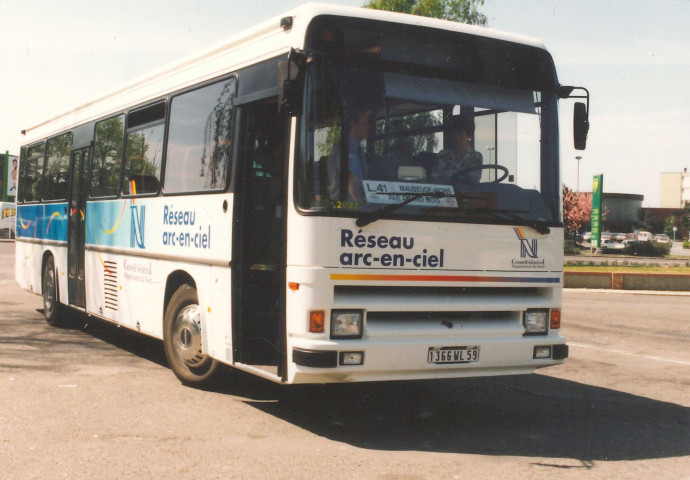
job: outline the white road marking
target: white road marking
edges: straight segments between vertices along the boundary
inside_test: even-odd
[[[690,362],[686,361],[670,359],[654,356],[627,352],[616,350],[608,349],[591,345],[581,344],[568,342],[569,346],[588,349],[592,349],[620,355],[638,357],[642,357],[647,359],[682,365],[686,366],[690,366]]]

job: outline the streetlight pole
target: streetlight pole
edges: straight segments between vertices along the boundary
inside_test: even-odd
[[[578,194],[579,192],[579,173],[580,169],[579,166],[580,160],[583,158],[580,156],[576,156],[575,158],[577,161],[577,181],[576,186],[577,184],[576,191]]]

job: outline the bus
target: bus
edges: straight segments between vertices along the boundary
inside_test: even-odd
[[[6,202],[0,202],[0,238],[11,239],[15,237],[16,213],[16,206],[14,203]]]
[[[64,324],[78,311],[161,340],[172,372],[186,385],[209,383],[223,364],[284,384],[432,379],[529,373],[564,361],[569,351],[560,329],[563,276],[563,229],[560,194],[558,101],[570,97],[588,99],[574,104],[575,146],[585,148],[589,98],[558,82],[552,58],[540,42],[480,27],[369,9],[307,4],[24,131],[26,140],[21,148],[16,231],[16,279],[24,289],[42,296],[45,318],[50,325]]]

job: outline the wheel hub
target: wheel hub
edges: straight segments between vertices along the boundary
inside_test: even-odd
[[[52,311],[55,300],[55,284],[54,275],[51,270],[46,276],[44,283],[44,290],[43,294],[44,304],[44,308],[48,311]]]
[[[201,313],[198,305],[188,305],[179,312],[175,321],[173,332],[174,344],[176,352],[181,359],[190,366],[195,366],[201,364],[206,358],[202,351]]]

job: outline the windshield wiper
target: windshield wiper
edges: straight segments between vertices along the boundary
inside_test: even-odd
[[[418,199],[423,197],[446,198],[457,198],[458,194],[450,194],[439,191],[433,192],[421,192],[413,194],[410,197],[399,203],[386,205],[378,210],[364,213],[356,219],[356,224],[359,228],[370,224],[381,218],[385,215],[394,211]],[[389,195],[408,195],[408,193],[386,193]]]
[[[539,233],[546,234],[550,233],[550,229],[544,221],[539,221],[529,220],[517,214],[520,213],[529,213],[528,211],[520,210],[498,209],[483,207],[469,207],[471,208],[461,209],[466,212],[475,213],[483,213],[491,215],[495,217],[502,215],[508,218],[508,219],[516,221],[523,225],[533,228]]]

